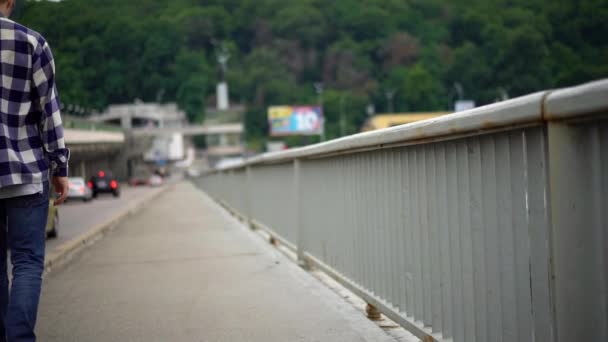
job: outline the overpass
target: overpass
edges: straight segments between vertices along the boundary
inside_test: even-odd
[[[178,133],[187,136],[217,134],[243,134],[244,128],[242,124],[238,123],[231,124],[219,124],[210,126],[198,125],[186,125],[182,127],[166,127],[160,128],[156,127],[144,128],[135,128],[131,130],[131,134],[136,137],[149,136],[169,135],[171,134]]]
[[[67,147],[70,149],[70,176],[78,176],[87,178],[100,169],[109,170],[117,170],[121,168],[119,157],[124,150],[126,142],[124,133],[120,132],[104,131],[98,131],[83,129],[77,129],[65,128],[64,134]]]
[[[124,131],[129,131],[134,137],[149,136],[168,135],[176,133],[187,135],[230,134],[241,134],[245,131],[242,123],[215,123],[212,125],[199,125],[187,124],[184,112],[179,110],[176,104],[136,103],[132,104],[112,105],[103,113],[89,117],[88,120],[94,123],[108,123],[115,122],[119,123]]]
[[[134,127],[134,122],[153,123],[158,127],[173,126],[180,126],[186,122],[186,118],[184,113],[178,109],[176,104],[164,104],[136,102],[135,104],[129,104],[111,105],[105,112],[89,117],[90,121],[99,123],[106,122],[114,122],[119,123],[123,130],[129,130]]]
[[[94,123],[110,123],[119,124],[123,131],[128,133],[128,140],[133,141],[145,138],[156,139],[158,146],[167,144],[163,139],[176,139],[180,141],[185,136],[205,135],[209,158],[218,159],[229,157],[242,156],[245,152],[245,147],[242,141],[244,126],[240,117],[244,108],[237,106],[224,111],[208,109],[208,116],[204,125],[187,124],[186,114],[173,103],[166,104],[144,103],[138,101],[133,104],[112,105],[103,113],[92,116],[88,119]],[[167,155],[165,159],[172,159]],[[162,150],[159,154],[164,154]],[[126,158],[132,160],[135,158]]]

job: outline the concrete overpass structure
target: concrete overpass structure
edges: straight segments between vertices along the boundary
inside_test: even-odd
[[[182,134],[185,136],[204,135],[217,134],[243,134],[244,128],[242,124],[236,123],[238,124],[224,124],[208,126],[204,125],[188,125],[181,127],[143,128],[132,129],[131,133],[134,137],[166,135],[177,133]]]
[[[241,106],[234,106],[223,110],[211,108],[206,109],[206,119],[204,125],[196,125],[188,124],[185,113],[178,108],[174,103],[162,104],[137,102],[132,104],[111,105],[104,113],[88,118],[94,123],[110,123],[118,125],[128,134],[129,138],[135,141],[145,138],[152,139],[155,147],[144,154],[148,157],[164,153],[154,152],[164,145],[175,145],[167,142],[168,138],[179,136],[179,140],[185,137],[201,135],[206,136],[207,150],[207,156],[213,163],[224,158],[239,157],[243,156],[245,152],[243,137],[245,130],[242,118],[245,108]],[[171,161],[171,158],[164,158]]]
[[[160,128],[169,127],[178,127],[186,125],[186,116],[184,112],[178,109],[177,105],[173,103],[166,104],[136,102],[132,104],[126,104],[112,105],[103,113],[89,117],[89,121],[103,123],[101,122],[120,124],[123,130],[129,130],[140,127],[156,127]]]
[[[79,129],[65,129],[64,133],[67,147],[70,149],[70,176],[78,176],[86,178],[90,177],[93,173],[100,169],[109,170],[120,170],[120,156],[124,149],[126,142],[125,134],[120,132],[94,131]]]

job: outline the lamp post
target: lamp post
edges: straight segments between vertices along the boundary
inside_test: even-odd
[[[347,95],[343,93],[340,98],[340,134],[341,136],[345,136],[346,134],[346,125],[344,113],[344,109],[345,95]]]
[[[455,82],[452,87],[448,93],[448,110],[454,110],[454,106],[455,100],[454,102],[453,95],[455,91],[457,97],[456,100],[462,100],[464,95],[463,89],[462,85],[458,82]]]
[[[318,104],[322,106],[323,104],[323,96],[324,86],[322,82],[315,82],[313,85],[313,86],[318,97]]]
[[[504,101],[509,99],[509,96],[507,92],[503,87],[499,87],[497,90],[498,94],[498,96],[495,100],[495,102],[497,102]]]
[[[366,108],[366,113],[369,118],[375,114],[375,108],[374,104],[370,103],[369,103]]]
[[[156,102],[159,104],[161,104],[165,93],[165,89],[163,88],[159,88],[156,95]]]
[[[458,96],[457,100],[462,100],[464,97],[463,93],[463,89],[462,85],[458,82],[456,82],[455,84],[454,82],[454,87]]]
[[[315,82],[313,85],[318,97],[318,104],[324,112],[323,107],[323,96],[324,86],[322,82]],[[322,131],[321,136],[321,141],[325,141],[325,115],[323,115]]]
[[[388,107],[388,111],[389,113],[393,113],[394,112],[393,101],[396,90],[391,88],[392,89],[389,89],[385,90],[385,94],[387,101]]]

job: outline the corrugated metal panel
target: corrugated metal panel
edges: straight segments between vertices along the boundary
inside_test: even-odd
[[[295,218],[293,184],[293,163],[286,164],[270,165],[252,168],[251,175],[252,180],[251,189],[251,206],[253,219],[272,229],[283,238],[293,244],[296,244],[297,236]]]
[[[543,197],[545,183],[538,178],[530,188],[528,176],[545,177],[538,161],[529,159],[543,156],[543,147],[538,144],[542,128],[514,131],[450,141],[306,161],[302,162],[302,227],[307,237],[306,251],[400,311],[404,315],[455,341],[534,340],[530,282],[531,244],[540,243],[529,239],[530,223],[546,224],[541,215],[529,221],[528,192],[534,189],[536,197]]]

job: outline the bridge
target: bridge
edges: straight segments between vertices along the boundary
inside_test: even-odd
[[[207,174],[191,183],[182,181],[167,187],[162,195],[116,226],[106,237],[83,253],[69,256],[66,267],[51,270],[43,295],[39,332],[44,341],[167,341],[482,341],[608,341],[608,137],[608,79],[575,87],[542,92],[430,120],[365,133],[292,150],[261,155]],[[261,243],[262,236],[273,245]],[[402,327],[401,337],[393,334]]]

